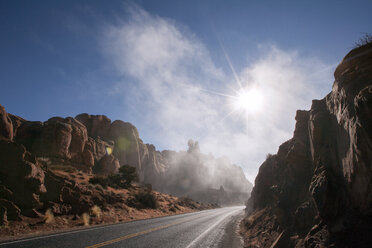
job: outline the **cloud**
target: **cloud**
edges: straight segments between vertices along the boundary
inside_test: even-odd
[[[137,122],[140,132],[151,138],[151,142],[158,146],[177,150],[186,148],[187,140],[191,138],[198,140],[203,152],[210,152],[218,156],[224,156],[243,167],[250,181],[254,179],[260,165],[264,160],[267,153],[275,153],[279,145],[292,136],[294,125],[294,117],[296,109],[308,109],[313,98],[323,97],[330,88],[332,67],[315,58],[304,58],[294,51],[285,51],[275,46],[262,45],[257,48],[261,55],[252,63],[247,64],[238,75],[243,86],[254,87],[263,93],[263,109],[257,113],[246,116],[240,113],[227,114],[232,113],[230,97],[224,97],[214,92],[230,95],[236,94],[231,88],[239,88],[231,74],[216,66],[212,60],[207,48],[190,30],[172,20],[153,15],[137,7],[129,8],[130,18],[106,27],[103,35],[102,46],[107,57],[123,80],[119,80],[113,89],[115,93],[123,96]]]

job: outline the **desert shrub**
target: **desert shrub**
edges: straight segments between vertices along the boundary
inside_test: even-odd
[[[145,184],[144,186],[145,188],[148,192],[152,192],[152,184]]]
[[[46,223],[48,224],[53,222],[54,220],[54,215],[51,209],[47,209],[45,213],[45,223]]]
[[[156,209],[159,206],[157,198],[152,192],[144,191],[140,191],[135,195],[135,199],[139,202],[144,206],[148,208]]]
[[[105,187],[109,186],[109,181],[108,177],[102,176],[95,176],[91,178],[90,177],[89,183],[91,184],[102,185],[100,186]]]
[[[109,186],[115,188],[128,188],[130,187],[132,182],[138,180],[138,177],[136,172],[136,168],[128,165],[123,165],[125,166],[120,167],[118,173],[113,175],[105,176],[95,176],[88,181],[92,184],[97,184],[103,186],[101,187],[105,187]]]
[[[116,181],[116,184],[119,186],[125,187],[126,188],[130,186],[132,182],[139,180],[136,172],[136,168],[132,166],[126,165],[124,165],[120,167],[119,170],[118,174],[116,175],[111,176],[111,177],[115,177]]]
[[[355,44],[356,49],[358,47],[359,47],[369,44],[371,44],[372,42],[372,34],[369,34],[367,33],[363,35]]]
[[[174,212],[176,212],[176,210],[174,206],[173,205],[170,209],[169,207],[169,211]]]
[[[100,184],[96,184],[95,187],[96,190],[103,192],[104,190],[104,189]]]
[[[102,213],[102,212],[99,206],[95,205],[91,208],[91,210],[92,214],[98,218],[100,218],[100,217]]]
[[[88,213],[83,213],[82,216],[84,226],[89,226],[90,222],[90,217]]]

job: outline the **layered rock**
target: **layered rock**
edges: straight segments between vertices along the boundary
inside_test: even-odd
[[[255,185],[247,208],[249,213],[242,226],[245,230],[246,246],[277,247],[372,247],[372,240],[369,234],[372,229],[372,88],[372,43],[362,47],[352,50],[344,59],[335,71],[335,80],[331,93],[321,100],[314,100],[310,111],[298,111],[296,117],[296,126],[293,138],[280,146],[277,154],[269,157],[261,166],[255,181]]]

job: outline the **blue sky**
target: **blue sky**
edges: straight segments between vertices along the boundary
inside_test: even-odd
[[[153,143],[159,149],[185,149],[188,138],[199,140],[202,150],[221,156],[228,156],[231,161],[243,167],[248,178],[252,181],[267,153],[275,153],[279,144],[291,137],[293,130],[295,109],[309,109],[312,98],[322,98],[331,90],[334,68],[363,34],[372,32],[372,1],[92,1],[9,1],[1,0],[0,5],[0,102],[8,112],[21,116],[29,120],[46,120],[53,116],[74,116],[79,113],[104,114],[113,120],[120,119],[133,123],[139,130],[141,138],[147,143]],[[258,112],[250,113],[234,107],[236,91],[246,87],[258,89],[263,102]],[[236,78],[230,67],[228,60],[234,69]]]

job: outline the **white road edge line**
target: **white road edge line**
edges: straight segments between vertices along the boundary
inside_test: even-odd
[[[214,224],[207,229],[195,239],[186,247],[184,248],[189,248],[196,244],[198,241],[210,231],[214,228],[224,220],[228,217],[241,210],[236,210],[232,212],[226,214],[222,217]]]
[[[80,230],[70,231],[65,231],[67,232],[53,234],[42,236],[35,237],[31,238],[27,238],[18,240],[11,241],[3,243],[0,243],[0,247],[6,245],[24,242],[40,239],[43,239],[51,237],[59,236],[63,235],[76,233],[94,230],[110,227],[111,226],[116,224],[109,225],[111,224],[103,226],[97,227],[92,227]],[[199,214],[203,211],[199,211],[197,212],[187,213],[184,215],[190,216],[188,215]],[[175,217],[178,215],[171,215],[169,216],[163,216],[166,217]],[[129,223],[131,222],[125,222],[121,223],[115,223],[118,224],[122,224]],[[180,216],[181,218],[186,216]],[[143,219],[146,220],[151,220],[149,219]]]

